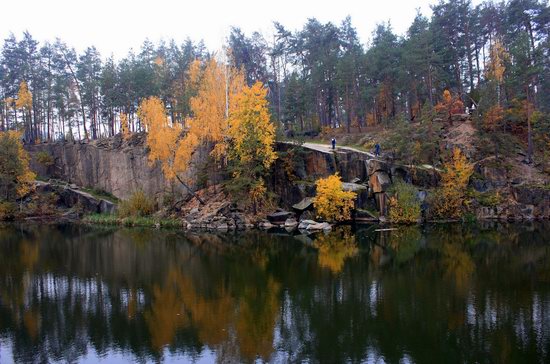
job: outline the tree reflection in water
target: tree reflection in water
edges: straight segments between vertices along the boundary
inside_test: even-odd
[[[318,262],[320,267],[327,268],[333,273],[339,273],[342,269],[346,260],[357,255],[359,250],[355,242],[355,236],[351,230],[351,227],[347,226],[336,231],[332,231],[329,233],[319,233],[315,238],[313,246],[318,249]]]
[[[97,357],[115,360],[117,354],[131,360],[164,360],[190,361],[211,355],[219,362],[290,361],[357,362],[381,359],[389,363],[407,360],[418,363],[445,362],[550,362],[550,249],[548,241],[549,225],[518,226],[497,225],[404,227],[390,232],[347,228],[306,239],[252,232],[238,235],[186,234],[177,232],[129,229],[98,229],[82,226],[0,226],[0,341],[11,348],[16,362],[75,361]]]

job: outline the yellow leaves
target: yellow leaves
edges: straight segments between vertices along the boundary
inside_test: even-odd
[[[450,120],[452,115],[462,113],[464,110],[464,104],[457,95],[455,98],[449,90],[444,90],[442,97],[442,102],[438,103],[435,107],[436,112],[443,114]]]
[[[442,186],[440,191],[436,194],[432,203],[432,212],[436,218],[459,218],[462,214],[463,206],[463,202],[467,186],[470,178],[473,173],[473,164],[469,163],[466,157],[459,148],[454,148],[452,156],[445,164],[445,170],[442,174]]]
[[[193,133],[202,142],[222,142],[227,128],[227,120],[226,109],[232,99],[244,86],[244,77],[242,73],[218,63],[213,57],[207,64],[200,78],[200,83],[197,96],[191,98],[190,103],[193,116],[189,124],[190,128],[188,133]],[[198,65],[193,63],[189,72],[192,80],[198,79]]]
[[[20,109],[24,109],[28,111],[32,109],[32,104],[33,100],[32,95],[28,88],[26,81],[22,81],[18,92],[18,97],[16,101],[16,108]]]
[[[265,198],[267,191],[263,180],[260,179],[260,180],[255,183],[252,187],[250,191],[250,199],[251,201],[254,205],[261,204]]]
[[[146,127],[148,132],[147,139],[147,143],[150,149],[149,158],[150,162],[153,163],[158,160],[162,162],[162,168],[165,175],[168,179],[174,179],[176,171],[173,170],[174,162],[174,151],[182,128],[177,124],[172,124],[166,116],[166,111],[162,102],[158,97],[151,97],[142,101],[138,110],[138,115]]]
[[[21,133],[14,131],[7,131],[8,135],[17,141],[17,153],[19,162],[21,167],[19,175],[17,177],[17,186],[16,190],[18,197],[22,197],[32,191],[33,187],[33,183],[36,177],[35,173],[32,172],[29,167],[30,157],[24,148],[21,142]]]
[[[469,180],[473,172],[473,164],[469,163],[466,157],[459,148],[454,148],[452,156],[450,161],[445,164],[445,171],[442,175],[442,183],[444,187],[452,187],[463,190],[467,187]]]
[[[7,180],[15,180],[14,186],[16,197],[22,197],[29,193],[32,189],[34,180],[36,176],[29,168],[30,157],[23,147],[21,140],[21,132],[15,131],[0,132],[0,151],[4,157],[0,159],[0,177]],[[8,189],[13,187],[4,187]],[[6,194],[9,195],[10,191]]]
[[[120,114],[121,132],[123,140],[127,140],[129,138],[130,134],[129,126],[129,122],[127,114],[123,113]]]
[[[188,79],[193,89],[198,89],[200,80],[201,79],[202,69],[201,62],[197,59],[192,62],[187,71],[187,73]]]
[[[267,90],[258,82],[251,87],[244,87],[242,92],[238,93],[233,100],[231,115],[229,121],[228,135],[231,140],[232,153],[230,154],[230,158],[237,159],[241,165],[245,165],[255,161],[262,164],[265,169],[268,169],[276,159],[276,154],[273,148],[275,141],[275,127],[270,121],[270,116],[266,96]]]
[[[349,231],[345,230],[339,237],[337,232],[333,232],[328,234],[321,234],[317,236],[314,242],[314,247],[318,249],[318,263],[320,267],[328,269],[334,274],[341,272],[347,259],[355,256],[358,254],[359,250],[355,241],[355,235]]]
[[[443,93],[443,102],[446,103],[450,103],[452,100],[452,96],[450,91],[449,90],[445,90]]]
[[[490,60],[486,72],[487,77],[494,80],[499,84],[502,84],[504,78],[504,74],[506,69],[505,64],[509,59],[510,57],[500,39],[497,39],[493,44],[490,49]]]
[[[314,206],[319,217],[331,221],[341,221],[350,219],[356,196],[354,192],[343,190],[341,178],[336,174],[323,179],[319,179],[316,183],[317,192],[314,201]]]
[[[203,70],[200,61],[193,61],[187,73],[193,88],[197,88],[197,95],[191,98],[190,103],[193,117],[186,119],[187,132],[183,138],[179,138],[182,130],[176,124],[169,127],[172,131],[167,131],[158,137],[164,139],[166,146],[159,154],[157,159],[171,164],[170,168],[163,168],[168,178],[173,179],[177,173],[183,173],[188,169],[193,154],[198,147],[206,143],[214,144],[212,155],[218,159],[226,155],[226,147],[225,140],[227,136],[228,122],[226,111],[227,104],[244,85],[244,77],[242,73],[226,67],[212,58],[207,63]],[[167,152],[173,152],[173,156]]]
[[[273,148],[275,141],[275,127],[270,121],[266,92],[261,83],[246,88],[243,74],[212,59],[203,67],[199,61],[193,62],[188,71],[189,80],[196,89],[196,96],[191,98],[190,103],[192,114],[186,121],[187,127],[185,131],[181,125],[171,122],[160,99],[152,97],[142,101],[137,114],[145,125],[148,132],[147,143],[150,149],[149,158],[150,162],[161,161],[163,172],[168,179],[173,179],[179,174],[188,170],[194,153],[200,146],[212,146],[212,155],[219,160],[226,157],[243,167],[233,173],[238,177],[244,170],[249,178],[252,170],[251,200],[258,202],[264,199],[267,191],[263,181],[257,173],[259,166],[267,170],[277,158]]]
[[[376,125],[377,122],[376,121],[375,114],[371,112],[370,111],[367,115],[366,122],[367,126],[371,127]]]
[[[413,224],[418,223],[421,217],[421,209],[420,202],[417,197],[418,190],[411,185],[401,181],[396,181],[392,187],[392,194],[389,199],[389,220],[394,223],[409,224]]]

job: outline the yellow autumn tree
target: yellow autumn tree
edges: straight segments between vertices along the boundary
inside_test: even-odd
[[[469,181],[474,169],[473,164],[469,163],[466,157],[459,148],[455,148],[451,157],[444,165],[444,171],[441,175],[441,189],[436,193],[432,199],[430,208],[432,216],[436,218],[457,218],[461,217],[465,207],[464,202],[465,194]]]
[[[504,80],[504,74],[506,70],[506,62],[510,59],[509,55],[500,39],[496,39],[494,43],[491,45],[490,52],[490,57],[488,65],[486,71],[486,75],[488,79],[493,81],[496,83],[497,105],[501,105],[501,86]]]
[[[197,95],[191,98],[190,104],[193,117],[186,119],[187,133],[177,146],[174,167],[178,172],[184,172],[188,169],[193,154],[200,145],[209,145],[213,147],[212,155],[219,159],[225,155],[226,147],[225,139],[229,126],[229,107],[233,98],[241,91],[245,84],[243,73],[225,65],[212,58],[202,70],[197,62],[192,63],[189,70],[189,78],[191,83],[198,86]]]
[[[33,103],[32,95],[28,88],[26,81],[23,81],[20,83],[20,87],[18,92],[18,96],[16,102],[16,107],[23,110],[29,114],[31,109],[32,111],[32,101]]]
[[[490,52],[490,58],[489,63],[487,67],[486,72],[487,77],[496,81],[500,84],[503,82],[505,70],[506,70],[505,62],[509,60],[509,55],[506,50],[502,42],[498,39],[491,45]]]
[[[447,119],[448,122],[452,124],[452,116],[464,112],[464,105],[458,96],[453,96],[449,90],[444,90],[442,97],[442,101],[438,103],[435,107],[436,112],[440,114]]]
[[[174,179],[178,171],[174,168],[176,156],[175,149],[180,134],[182,130],[180,125],[171,123],[167,116],[164,105],[158,97],[151,97],[142,101],[138,110],[138,116],[147,128],[147,144],[150,149],[148,157],[151,163],[160,161],[164,175],[170,180]]]
[[[350,219],[352,210],[354,206],[354,201],[356,197],[356,193],[349,191],[344,191],[340,175],[336,174],[325,178],[319,179],[316,183],[316,195],[314,199],[314,206],[318,216],[329,221],[342,221]]]
[[[0,200],[11,201],[24,196],[32,190],[35,174],[30,170],[29,165],[30,157],[23,147],[21,140],[21,132],[13,131],[0,132]]]
[[[228,150],[230,166],[233,176],[233,183],[228,186],[235,191],[249,191],[248,199],[255,211],[262,203],[266,197],[264,178],[277,156],[274,150],[275,138],[275,127],[271,121],[266,97],[267,91],[259,81],[251,87],[245,86],[232,100],[226,143],[220,150]]]
[[[15,107],[23,112],[25,122],[26,122],[29,128],[31,127],[31,113],[33,100],[32,95],[28,88],[26,81],[22,81],[19,88],[17,100],[15,102]]]
[[[138,111],[138,116],[146,126],[147,132],[147,144],[150,150],[149,159],[151,163],[160,161],[164,175],[170,180],[176,179],[190,191],[184,174],[190,167],[193,154],[201,146],[213,148],[212,154],[219,159],[225,156],[227,135],[229,127],[228,119],[228,111],[231,100],[244,86],[244,74],[211,58],[203,68],[198,61],[192,63],[188,73],[191,84],[197,87],[196,96],[192,97],[190,101],[192,117],[186,120],[186,130],[180,124],[172,121],[168,118],[164,105],[158,97],[151,97],[142,101]]]
[[[120,116],[120,122],[121,126],[120,129],[122,136],[123,139],[126,140],[128,139],[130,135],[129,122],[127,114],[123,113],[121,113]]]

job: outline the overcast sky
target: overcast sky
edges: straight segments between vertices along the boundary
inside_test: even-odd
[[[278,21],[291,30],[300,29],[308,18],[314,17],[323,22],[331,21],[338,25],[349,14],[363,44],[368,41],[376,24],[390,20],[394,30],[399,34],[403,34],[414,19],[417,8],[428,17],[431,13],[429,6],[438,0],[383,0],[379,1],[355,0],[274,0],[270,1],[252,0],[194,0],[190,1],[164,0],[76,0],[20,0],[12,14],[6,6],[2,6],[4,14],[0,22],[0,35],[4,40],[12,31],[19,39],[22,32],[28,30],[38,41],[53,40],[58,37],[79,51],[90,45],[95,45],[105,57],[113,53],[117,58],[125,56],[130,48],[138,49],[145,38],[155,41],[173,38],[179,43],[188,37],[196,41],[203,39],[209,51],[219,50],[227,36],[231,26],[239,26],[247,35],[254,31],[259,31],[268,38],[273,34],[272,21]]]

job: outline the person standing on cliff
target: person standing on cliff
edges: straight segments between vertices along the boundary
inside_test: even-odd
[[[378,143],[376,143],[375,148],[375,156],[378,157],[380,156],[380,144]]]
[[[332,149],[335,150],[336,143],[336,139],[334,138],[332,138],[331,141]]]

